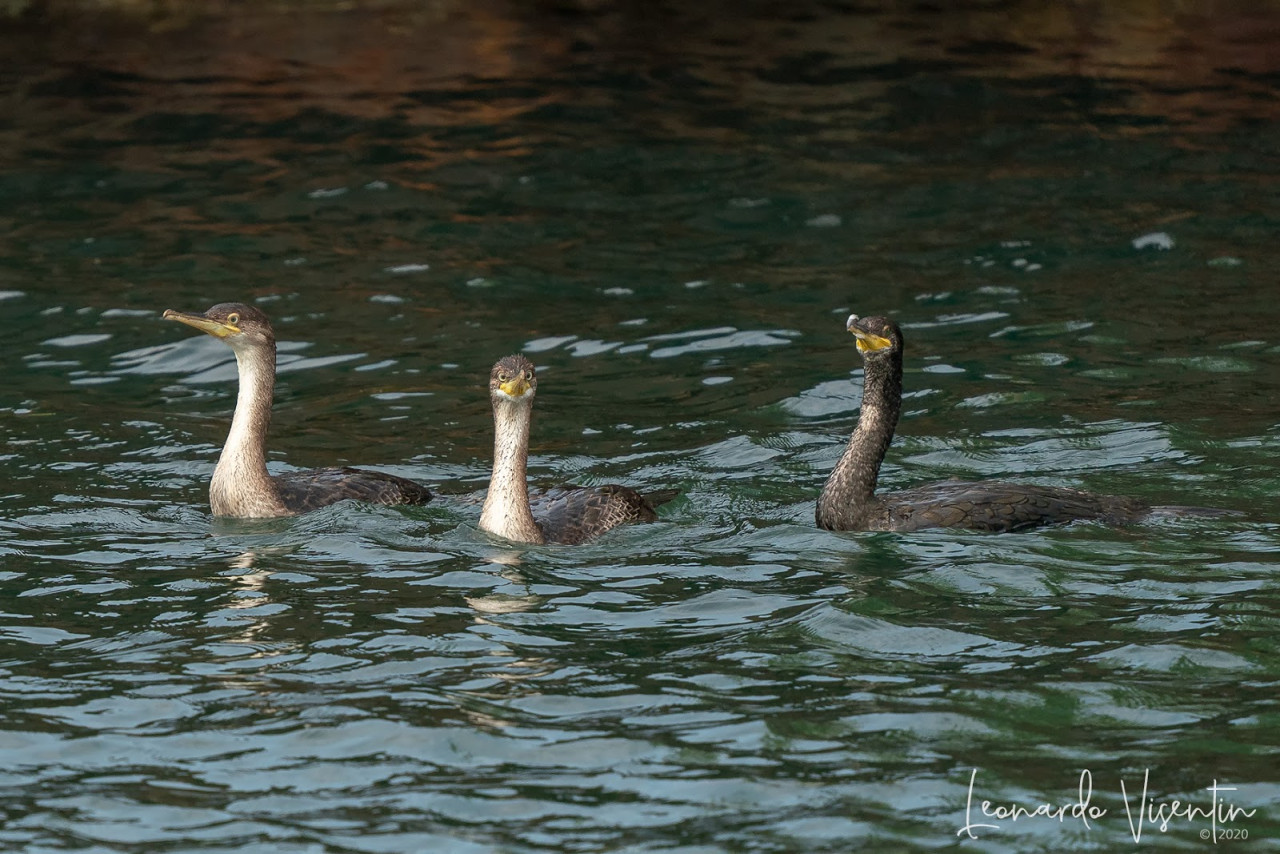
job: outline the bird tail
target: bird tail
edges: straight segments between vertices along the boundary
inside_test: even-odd
[[[1245,516],[1243,512],[1229,509],[1179,505],[1152,506],[1148,515],[1169,518],[1228,518]]]
[[[679,489],[665,489],[641,493],[652,507],[656,508],[672,500],[680,494]]]

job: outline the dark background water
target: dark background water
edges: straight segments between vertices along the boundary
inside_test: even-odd
[[[1024,819],[977,831],[976,850],[1111,850],[1131,843],[1121,782],[1135,811],[1145,771],[1153,801],[1209,804],[1212,783],[1238,787],[1224,799],[1257,813],[1224,823],[1259,844],[1278,835],[1278,427],[1280,8],[1264,3],[701,4],[485,2],[356,7],[34,6],[0,26],[0,328],[6,376],[0,388],[0,849],[31,851],[921,850],[959,845],[967,795],[1026,806],[1074,802],[1087,769],[1098,821]],[[270,449],[277,465],[370,464],[465,496],[486,483],[492,434],[484,381],[496,357],[523,349],[541,370],[531,475],[538,483],[615,481],[682,492],[655,527],[624,529],[583,548],[513,548],[477,532],[478,504],[448,497],[423,508],[332,507],[298,519],[248,524],[210,519],[205,491],[234,400],[234,364],[226,347],[158,317],[227,300],[252,300],[271,315],[283,344]],[[892,314],[908,334],[906,411],[881,479],[893,488],[954,476],[1015,478],[1244,511],[1244,517],[1115,528],[1083,525],[1010,536],[830,534],[812,527],[813,502],[856,417],[861,367],[842,325],[847,312]],[[1207,818],[1145,826],[1144,847],[1199,849]]]

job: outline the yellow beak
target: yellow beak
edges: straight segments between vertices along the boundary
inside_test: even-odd
[[[209,319],[202,315],[185,313],[170,309],[166,309],[163,315],[163,319],[176,320],[220,339],[232,334],[237,334],[241,331],[238,326]]]
[[[519,375],[507,381],[500,384],[499,389],[511,398],[519,398],[524,396],[528,391],[530,387],[529,383],[525,380],[523,375]]]
[[[850,329],[856,340],[856,346],[860,353],[873,352],[891,347],[893,343],[891,339],[879,336],[856,329]]]

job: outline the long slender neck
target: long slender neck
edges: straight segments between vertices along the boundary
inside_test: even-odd
[[[847,530],[861,527],[867,513],[875,501],[874,492],[881,464],[893,436],[900,413],[902,390],[902,364],[900,352],[886,357],[866,359],[863,392],[858,423],[851,436],[845,451],[826,482],[818,502],[816,514],[818,525],[833,530]]]
[[[221,516],[256,517],[282,515],[286,514],[277,489],[266,468],[265,442],[271,414],[275,373],[275,346],[236,349],[239,380],[237,401],[230,430],[213,475],[210,488],[210,503],[214,514]]]
[[[545,543],[545,537],[533,518],[529,502],[527,480],[527,464],[531,411],[531,399],[519,400],[495,397],[493,401],[495,430],[493,470],[479,525],[483,530],[514,541],[537,543]]]

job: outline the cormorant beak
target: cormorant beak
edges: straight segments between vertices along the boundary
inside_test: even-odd
[[[218,338],[223,339],[230,335],[240,333],[241,329],[235,325],[210,319],[203,315],[180,312],[172,309],[166,309],[163,315],[164,319],[175,320]]]
[[[857,327],[857,322],[859,318],[855,315],[850,315],[847,324],[847,329],[855,336],[857,349],[861,353],[873,352],[893,347],[893,340],[867,332]]]
[[[855,331],[856,341],[856,346],[860,353],[873,352],[885,349],[892,347],[893,342],[889,339],[882,337],[859,331]]]
[[[524,397],[530,391],[531,387],[529,383],[525,380],[522,373],[505,382],[502,382],[499,386],[500,391],[510,398],[517,399]]]

